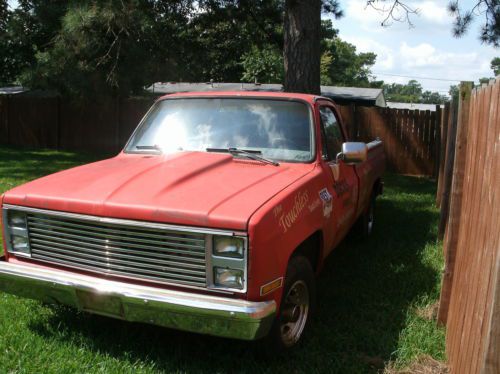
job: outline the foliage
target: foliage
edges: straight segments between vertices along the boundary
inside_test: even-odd
[[[244,66],[256,66],[248,61],[249,65],[243,65],[242,61],[249,58],[253,52],[260,51],[253,62],[258,64],[264,52],[277,50],[281,53],[283,38],[281,25],[283,8],[281,2],[277,0],[240,1],[236,0],[205,0],[198,2],[198,13],[192,15],[180,42],[185,47],[178,56],[179,60],[185,65],[185,69],[176,80],[195,81],[213,81],[237,82],[241,80],[243,75],[251,76],[252,72],[245,71]],[[264,64],[273,64],[271,56]]]
[[[399,83],[385,84],[383,87],[385,97],[387,101],[398,102],[413,103],[436,104],[442,104],[450,100],[449,98],[436,92],[424,91],[421,84],[415,80],[411,80],[406,84],[397,84]]]
[[[321,44],[321,84],[326,85],[364,87],[373,87],[371,68],[375,63],[376,59],[376,54],[372,53],[358,53],[355,46],[338,38],[338,30],[333,28],[332,20],[323,20],[321,33],[322,37]]]
[[[449,90],[449,94],[452,99],[452,100],[457,101],[459,97],[459,86],[457,85],[452,85]]]
[[[439,212],[435,207],[436,184],[429,179],[391,175],[386,175],[384,193],[377,201],[376,220],[373,236],[369,238],[349,237],[328,257],[318,281],[318,296],[320,300],[308,342],[286,357],[262,356],[261,341],[254,343],[217,338],[122,321],[79,312],[68,308],[51,306],[0,293],[0,366],[3,372],[79,373],[84,372],[128,373],[223,373],[227,372],[250,373],[380,373],[385,366],[405,367],[420,355],[425,354],[444,361],[444,329],[436,327],[436,321],[424,312],[438,301],[443,263],[442,248],[436,238]],[[0,193],[45,174],[95,160],[95,156],[53,151],[0,147]]]
[[[476,0],[472,2],[467,2],[467,9],[462,7],[459,0],[451,0],[448,5],[448,9],[454,18],[453,32],[456,37],[461,37],[468,31],[476,18],[482,19],[479,38],[483,43],[498,47],[500,46],[500,0]],[[387,26],[395,22],[406,22],[412,27],[412,16],[419,14],[418,2],[399,0],[366,0],[367,6],[371,6],[383,14],[382,26]]]
[[[492,59],[491,64],[490,66],[493,71],[495,76],[499,76],[500,74],[500,57],[494,57],[496,58]]]
[[[45,49],[34,51],[36,63],[34,67],[23,72],[20,79],[31,88],[54,88],[64,93],[79,95],[92,96],[96,94],[126,94],[140,91],[146,82],[150,81],[155,77],[168,72],[175,64],[170,61],[169,56],[175,53],[176,38],[180,30],[176,26],[186,21],[187,11],[183,12],[182,3],[175,1],[166,6],[143,0],[132,0],[126,1],[109,0],[105,1],[83,1],[70,3],[61,18],[59,29],[55,28],[55,35]],[[34,11],[34,16],[40,12]]]
[[[114,94],[125,95],[139,91],[154,81],[207,81],[211,79],[218,81],[239,81],[243,73],[241,57],[255,49],[268,50],[282,47],[282,6],[280,0],[243,2],[235,0],[209,0],[199,1],[177,0],[98,0],[64,1],[21,0],[19,8],[10,11],[5,30],[0,30],[0,60],[7,69],[0,69],[0,81],[10,82],[19,81],[33,88],[54,88],[64,93],[90,97],[100,94]]]
[[[370,87],[371,67],[375,64],[376,56],[374,53],[357,53],[355,46],[336,37],[325,41],[325,47],[322,60],[322,85],[328,85],[362,87]]]
[[[483,23],[480,33],[480,39],[483,43],[498,47],[500,46],[500,0],[476,0],[471,8],[465,9],[461,7],[458,0],[452,0],[449,4],[448,8],[455,18],[453,32],[456,37],[460,37],[466,33],[469,29],[474,20],[478,17],[482,17]]]
[[[50,11],[41,10],[44,8],[43,1],[32,1],[20,0],[18,8],[11,10],[2,5],[3,11],[8,10],[0,27],[0,82],[6,84],[19,83],[19,76],[23,70],[28,69],[35,63],[35,54],[37,49],[49,44],[51,39],[56,34],[51,31],[58,18],[64,13],[59,13],[64,6],[62,1],[55,0],[51,2]]]
[[[278,49],[270,47],[266,47],[263,49],[259,49],[254,46],[251,51],[242,56],[242,63],[244,71],[243,75],[241,79],[244,82],[275,83],[282,83],[284,70],[283,67],[283,56]]]

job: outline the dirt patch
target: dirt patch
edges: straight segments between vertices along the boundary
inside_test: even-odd
[[[429,356],[420,356],[416,361],[406,368],[402,369],[396,369],[391,365],[385,368],[383,374],[448,374],[450,373],[449,369],[446,364],[438,361]]]
[[[436,320],[437,318],[438,311],[439,307],[439,303],[437,301],[436,303],[425,306],[416,310],[416,314],[420,317],[427,320]]]

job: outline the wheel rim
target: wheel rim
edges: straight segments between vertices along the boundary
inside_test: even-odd
[[[302,279],[293,284],[285,298],[281,316],[280,332],[283,343],[287,346],[291,346],[297,343],[302,335],[306,324],[309,313],[309,292],[306,283]]]
[[[368,228],[368,233],[371,233],[373,229],[374,221],[374,209],[373,202],[370,206],[368,216],[368,225],[367,230]]]

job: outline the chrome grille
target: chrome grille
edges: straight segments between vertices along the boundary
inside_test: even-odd
[[[156,228],[139,227],[130,225],[63,217],[49,214],[28,213],[27,219],[32,258],[44,262],[48,262],[76,268],[114,275],[131,277],[165,283],[174,283],[206,287],[205,233],[180,232]]]

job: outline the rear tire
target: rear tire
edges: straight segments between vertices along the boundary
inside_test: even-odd
[[[302,342],[310,327],[311,318],[315,311],[316,293],[315,276],[311,265],[308,259],[302,256],[291,257],[288,265],[280,310],[268,337],[269,342],[272,346],[273,351],[282,352],[286,351],[295,347]]]

